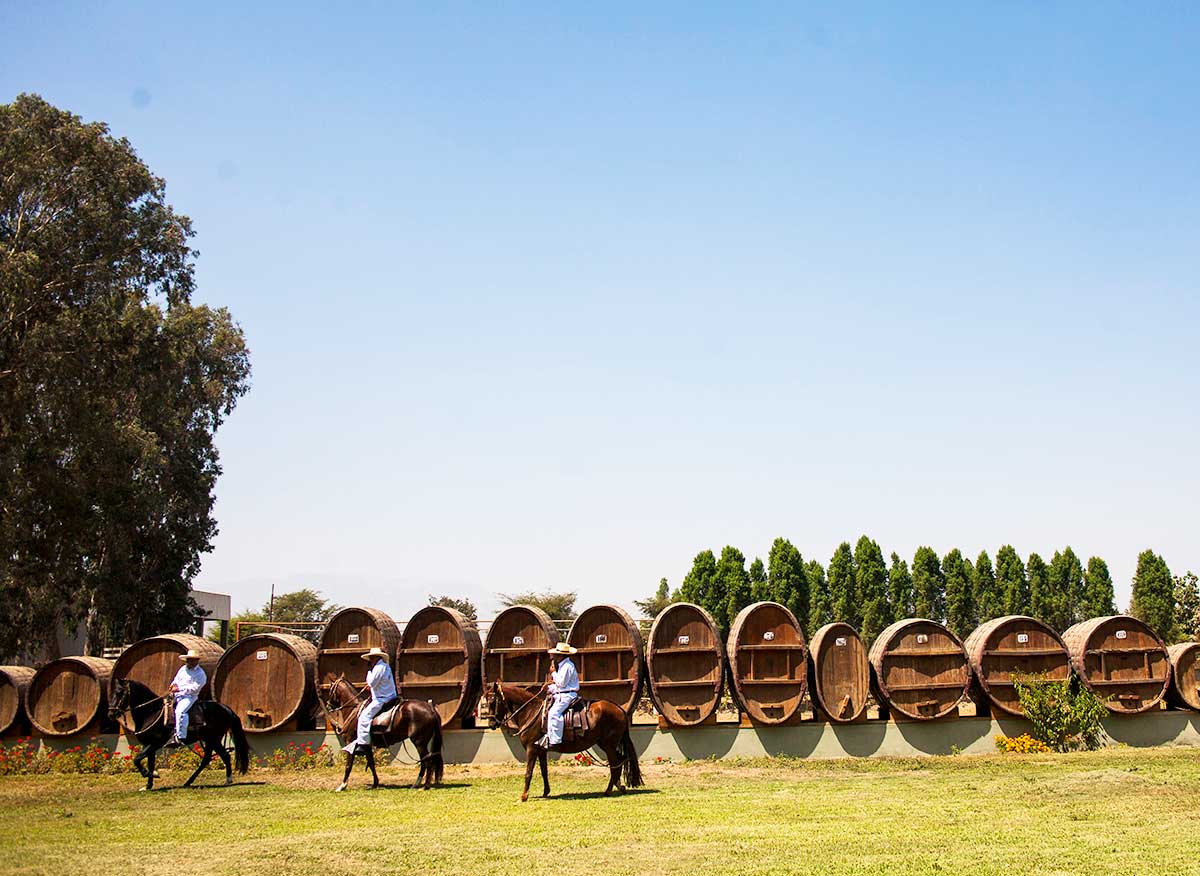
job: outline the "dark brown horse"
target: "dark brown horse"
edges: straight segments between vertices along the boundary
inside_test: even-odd
[[[400,700],[393,708],[386,710],[376,717],[375,722],[386,724],[383,733],[377,725],[372,729],[372,738],[390,746],[411,738],[418,751],[420,767],[414,787],[420,787],[423,779],[427,791],[433,782],[440,783],[443,777],[442,732],[440,715],[429,701],[411,700]],[[365,694],[358,693],[342,675],[330,687],[328,701],[323,702],[326,713],[340,743],[344,745],[356,737],[359,713],[366,703]],[[380,786],[373,751],[368,745],[364,751],[373,779],[372,789]],[[355,751],[346,754],[346,766],[343,781],[335,790],[342,791],[346,788],[355,758]]]
[[[603,750],[608,763],[611,778],[604,795],[611,795],[614,789],[622,793],[626,787],[639,787],[643,784],[636,750],[632,741],[626,712],[618,705],[598,699],[587,706],[590,728],[584,737],[555,746],[554,750],[572,754],[585,751],[595,746]],[[546,687],[534,694],[518,686],[495,682],[489,693],[490,727],[502,726],[518,738],[526,748],[526,766],[524,790],[521,796],[521,802],[527,801],[535,762],[539,762],[544,785],[543,798],[550,795],[547,764],[547,750],[535,744],[543,735],[542,707],[546,697]],[[620,784],[623,771],[625,785]]]

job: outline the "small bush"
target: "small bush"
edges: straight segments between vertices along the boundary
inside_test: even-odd
[[[0,775],[67,773],[113,774],[133,771],[132,757],[139,751],[135,748],[129,755],[120,755],[105,748],[93,737],[86,746],[78,745],[60,751],[40,746],[29,737],[21,737],[9,746],[0,745]]]
[[[1000,734],[995,737],[995,743],[998,750],[1002,752],[1023,754],[1034,753],[1047,753],[1052,750],[1046,743],[1027,734],[1016,737],[1008,737]]]
[[[1053,751],[1095,750],[1103,744],[1105,737],[1102,721],[1107,712],[1105,702],[1081,684],[1073,688],[1071,680],[1051,680],[1042,675],[1014,677],[1014,686],[1026,716],[1033,726],[1032,737],[1043,743]]]
[[[323,743],[315,750],[310,743],[299,745],[294,742],[289,742],[286,748],[277,748],[271,755],[258,759],[259,765],[266,768],[281,771],[289,770],[300,771],[332,766],[339,762],[339,752]],[[378,762],[378,749],[376,755]]]

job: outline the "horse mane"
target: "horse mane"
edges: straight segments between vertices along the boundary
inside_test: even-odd
[[[544,695],[545,689],[536,693],[531,693],[524,687],[517,685],[505,683],[500,683],[501,695],[508,701],[521,705]]]

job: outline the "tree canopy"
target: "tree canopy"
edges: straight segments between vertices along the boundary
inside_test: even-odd
[[[475,605],[470,599],[455,597],[447,595],[434,596],[430,593],[428,600],[428,605],[450,608],[458,611],[470,620],[477,620],[477,610]]]
[[[269,600],[259,609],[239,612],[230,619],[231,635],[237,635],[237,623],[251,624],[324,623],[342,607],[324,599],[318,591],[306,588],[299,590],[276,595],[273,602]],[[314,640],[319,639],[319,629],[308,631],[297,631],[296,635],[306,635]],[[207,637],[214,642],[220,642],[220,631],[214,628]],[[249,632],[243,631],[246,635],[259,631],[251,628]]]
[[[634,603],[645,617],[653,619],[672,603],[680,601],[679,591],[671,592],[667,577],[660,578],[659,586],[654,595],[645,600],[635,600]]]
[[[578,595],[577,591],[560,592],[546,591],[542,592],[526,591],[513,594],[498,594],[498,598],[503,606],[528,605],[539,608],[545,612],[552,620],[573,620],[577,615],[575,604]]]
[[[85,624],[89,651],[189,626],[197,610],[188,592],[218,529],[213,514],[215,482],[221,470],[213,436],[248,387],[250,361],[242,333],[226,310],[192,304],[194,258],[191,222],[166,203],[164,181],[151,173],[128,141],[30,94],[0,107],[0,472],[0,652],[32,653],[52,640],[57,626]]]
[[[1174,583],[1170,571],[1162,557],[1148,549],[1139,554],[1133,585],[1130,613],[1148,625],[1160,636],[1169,641],[1172,637],[1175,621]]]

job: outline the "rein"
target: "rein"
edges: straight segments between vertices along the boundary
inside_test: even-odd
[[[536,714],[531,716],[529,720],[519,726],[516,725],[516,716],[524,709],[533,703],[538,702],[548,685],[543,684],[535,694],[528,700],[509,713],[504,722],[504,726],[512,731],[519,737],[532,726],[534,721],[538,720],[540,716]],[[500,696],[508,703],[501,690]],[[544,698],[540,701],[544,702]]]

